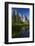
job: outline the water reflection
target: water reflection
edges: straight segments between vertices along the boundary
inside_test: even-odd
[[[19,33],[19,37],[23,38],[24,37],[29,37],[29,28],[27,26],[26,28],[22,27],[20,32]]]
[[[24,27],[20,28],[20,30],[16,28],[17,29],[14,29],[15,27],[13,29],[13,34],[12,38],[22,38],[29,37],[29,27]]]

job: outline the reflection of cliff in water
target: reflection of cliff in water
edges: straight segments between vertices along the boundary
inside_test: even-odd
[[[21,31],[19,33],[19,37],[23,38],[24,37],[29,37],[29,28],[26,28],[22,27]]]

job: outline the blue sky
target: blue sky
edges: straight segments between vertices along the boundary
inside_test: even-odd
[[[29,13],[30,9],[28,8],[11,8],[14,9],[19,13],[21,13],[21,15],[25,15],[25,16],[29,17]]]

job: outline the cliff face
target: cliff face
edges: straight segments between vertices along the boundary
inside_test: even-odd
[[[21,12],[20,14],[15,10],[13,10],[12,15],[12,22],[15,23],[19,23],[28,22],[29,21],[27,17],[25,15],[21,15]]]

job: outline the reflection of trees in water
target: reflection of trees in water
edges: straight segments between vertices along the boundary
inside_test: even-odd
[[[29,27],[25,27],[24,29],[24,27],[20,27],[20,29],[17,25],[16,29],[14,26],[12,37],[15,38],[20,38],[29,37]],[[14,29],[15,29],[15,30],[14,31]]]
[[[19,37],[23,37],[24,36],[24,37],[27,36],[28,37],[29,34],[29,25],[27,26],[26,25],[14,25],[12,26],[12,36],[13,38],[19,38]],[[26,35],[27,33],[28,35]],[[25,34],[24,33],[25,33]],[[24,34],[24,35],[23,35]]]

